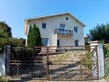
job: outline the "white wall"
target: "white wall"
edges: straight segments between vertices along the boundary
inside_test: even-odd
[[[58,36],[58,40],[60,40],[60,46],[71,46],[75,45],[74,42],[74,41],[71,36],[65,36],[67,37],[63,36],[65,37],[61,36]]]
[[[60,24],[65,24],[66,25],[66,29],[70,30],[74,30],[74,26],[79,27],[79,33],[73,33],[73,36],[69,37],[71,38],[70,45],[71,43],[73,47],[74,46],[74,42],[75,40],[79,40],[80,41],[80,45],[84,45],[84,38],[83,29],[82,25],[73,19],[68,15],[61,15],[63,16],[58,16],[54,17],[56,16],[52,17],[45,18],[34,20],[36,19],[29,21],[29,24],[35,24],[39,27],[42,39],[43,38],[49,38],[49,46],[57,46],[57,37],[59,37],[55,34],[54,30],[57,28],[60,28]],[[46,29],[43,29],[42,27],[42,23],[46,23],[47,24]],[[66,36],[65,38],[63,36],[62,40],[64,38],[64,40],[66,40]],[[67,17],[70,19],[66,20],[66,18]],[[68,45],[68,42],[66,42],[66,45]]]
[[[94,41],[90,42],[90,44],[91,50],[92,52],[96,45],[97,47],[97,53],[95,51],[94,55],[95,53],[95,57],[93,58],[97,58],[97,54],[98,54],[98,59],[97,63],[98,61],[98,66],[99,78],[103,77],[104,75],[104,57],[103,46],[101,42],[97,41]],[[95,71],[97,70],[93,71],[93,75],[96,76],[94,74],[98,73]]]
[[[5,55],[4,54],[0,54],[0,76],[5,75]]]

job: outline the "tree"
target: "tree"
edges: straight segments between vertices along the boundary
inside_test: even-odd
[[[32,41],[32,38],[31,40],[32,36],[32,26],[30,24],[29,29],[29,31],[27,37],[28,37],[27,40],[27,46],[30,47],[31,47],[32,43],[31,45]]]
[[[8,38],[8,34],[6,32],[5,33],[3,29],[0,29],[0,38]]]
[[[12,37],[11,29],[5,22],[1,22],[0,20],[0,31],[2,29],[4,32],[5,34],[6,32],[8,37]]]
[[[36,46],[41,46],[42,45],[41,42],[41,37],[39,29],[36,25],[37,24],[31,25],[33,26],[30,25],[28,34],[27,37],[28,35],[27,44],[28,47],[33,47],[34,48]]]
[[[90,30],[88,35],[89,39],[93,41],[96,40],[100,40],[106,42],[104,43],[109,43],[109,24],[103,25],[105,24],[100,24],[102,25],[97,25],[96,27],[91,30]]]

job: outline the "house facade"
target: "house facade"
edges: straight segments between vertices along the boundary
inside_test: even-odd
[[[27,37],[29,29],[29,25],[31,25],[36,24],[39,28],[41,34],[42,40],[43,45],[46,46],[83,46],[84,44],[84,33],[83,28],[85,25],[76,18],[69,13],[63,13],[65,14],[60,14],[48,16],[40,17],[35,18],[25,19],[24,24],[25,22],[24,31],[26,35],[26,46],[27,44],[28,37]]]

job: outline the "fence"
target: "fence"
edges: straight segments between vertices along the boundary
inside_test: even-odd
[[[6,57],[9,58],[8,61],[6,65],[9,69],[5,70],[8,72],[6,73],[12,76],[12,77],[24,79],[28,78],[35,79],[40,79],[57,80],[84,80],[97,79],[99,78],[98,63],[97,48],[95,48],[92,52],[92,53],[83,46],[76,47],[74,46],[66,46],[58,47],[58,48],[55,46],[43,47],[45,46],[36,47],[34,50],[30,48],[26,48],[12,47],[8,47],[10,46],[6,47]],[[36,53],[39,52],[41,53]]]

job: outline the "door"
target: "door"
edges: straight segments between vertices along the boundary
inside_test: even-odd
[[[60,40],[57,40],[57,46],[60,46]]]

